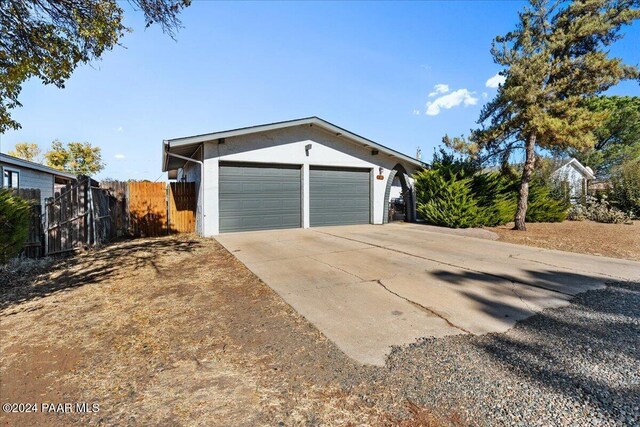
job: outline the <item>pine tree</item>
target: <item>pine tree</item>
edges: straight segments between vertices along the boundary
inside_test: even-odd
[[[626,65],[618,58],[610,58],[606,48],[622,37],[621,26],[628,25],[640,16],[640,0],[582,0],[569,3],[556,1],[531,0],[530,5],[519,14],[519,23],[516,30],[495,38],[492,49],[493,60],[505,68],[501,73],[506,80],[499,88],[496,97],[483,108],[479,121],[482,127],[472,133],[470,141],[488,157],[507,159],[514,149],[525,148],[525,161],[519,187],[517,208],[515,216],[515,229],[524,231],[530,183],[534,169],[536,147],[552,149],[583,148],[593,147],[596,142],[593,132],[606,119],[606,114],[586,108],[584,101],[625,79],[635,79],[640,77],[638,68]]]

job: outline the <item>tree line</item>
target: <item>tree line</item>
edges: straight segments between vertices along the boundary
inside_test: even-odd
[[[43,153],[38,144],[22,142],[15,145],[14,149],[8,152],[9,155],[29,161],[44,164],[53,168],[78,175],[93,175],[99,172],[104,168],[105,164],[102,160],[101,149],[93,146],[87,142],[71,142],[64,144],[58,140],[54,140],[51,145],[50,149]]]

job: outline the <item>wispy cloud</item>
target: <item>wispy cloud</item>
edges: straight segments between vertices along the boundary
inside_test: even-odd
[[[498,88],[502,83],[503,85],[506,79],[505,77],[500,75],[501,74],[497,74],[489,78],[486,82],[486,87],[493,88]]]
[[[433,116],[438,115],[442,109],[449,109],[461,105],[467,106],[472,105],[476,105],[478,102],[478,98],[474,96],[475,92],[472,92],[467,89],[460,89],[442,96],[426,103],[426,115]]]
[[[117,131],[115,132],[121,133],[123,132],[123,128],[124,127],[120,126],[115,129]]]
[[[421,113],[421,111],[417,109],[414,109],[412,112],[413,115],[420,115]]]
[[[449,90],[449,86],[446,84],[441,84],[436,84],[434,87],[434,91],[429,93],[427,97],[431,97],[438,96],[436,95],[447,93]]]
[[[114,155],[114,158],[120,160],[125,159],[126,156],[123,154],[122,154],[119,153]]]

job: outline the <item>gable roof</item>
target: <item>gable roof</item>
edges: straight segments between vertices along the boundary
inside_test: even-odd
[[[573,158],[566,163],[555,171],[556,172],[560,171],[562,168],[570,166],[577,170],[581,174],[588,179],[596,179],[595,175],[590,167],[586,167],[579,162],[576,158]]]
[[[316,126],[336,135],[344,137],[363,146],[372,148],[391,156],[400,159],[417,167],[427,167],[426,163],[370,140],[315,116],[305,118],[259,125],[228,130],[192,136],[163,140],[163,171],[171,170],[181,166],[185,161],[174,162],[166,155],[167,151],[189,157],[194,154],[198,144],[224,138],[228,138],[250,134],[270,131],[304,125]]]
[[[47,166],[8,155],[9,154],[0,153],[0,160],[1,162],[20,167],[35,170],[42,172],[49,173],[55,176],[63,177],[72,179],[76,179],[76,176],[72,173],[67,172],[63,171]]]

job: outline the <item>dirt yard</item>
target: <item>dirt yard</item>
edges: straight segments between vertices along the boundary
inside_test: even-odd
[[[25,265],[26,272],[4,270],[0,275],[0,403],[85,403],[100,405],[94,413],[0,413],[0,425],[20,426],[97,425],[116,426],[318,425],[433,426],[448,425],[510,425],[535,419],[546,425],[561,418],[566,426],[588,417],[632,425],[640,420],[637,410],[638,387],[636,371],[640,292],[639,285],[590,292],[568,307],[546,311],[521,323],[505,334],[427,339],[408,346],[394,348],[385,368],[362,366],[347,357],[214,240],[183,236],[128,241],[45,265]],[[566,348],[590,348],[581,358],[567,357]],[[569,372],[558,382],[559,372]]]
[[[311,419],[330,424],[344,424],[387,417],[367,405],[366,400],[350,393],[343,385],[360,369],[215,241],[190,237],[135,240],[114,245],[100,251],[72,257],[56,267],[52,273],[40,275],[35,285],[15,283],[19,278],[3,273],[0,331],[2,335],[1,350],[2,402],[86,402],[99,404],[99,412],[92,415],[2,414],[3,425],[58,425],[71,423],[117,425],[220,425],[299,424]]]
[[[498,227],[486,228],[500,235],[499,240],[519,244],[551,249],[633,260],[640,260],[640,221],[635,221],[632,225],[622,224],[606,224],[589,221],[565,221],[561,223],[533,223],[527,224],[527,232],[512,231],[513,223]]]

